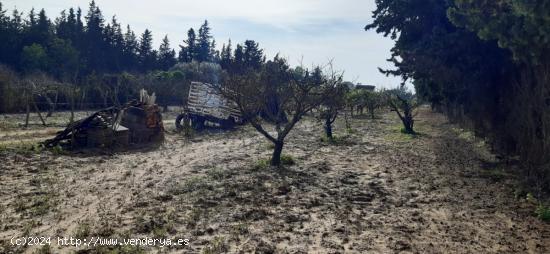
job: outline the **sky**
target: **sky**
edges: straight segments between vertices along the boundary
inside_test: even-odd
[[[198,29],[205,19],[209,21],[218,49],[231,38],[234,47],[236,43],[241,43],[248,39],[256,40],[269,58],[279,54],[287,58],[292,65],[302,65],[309,67],[316,65],[323,65],[332,61],[335,70],[343,71],[345,80],[365,84],[388,88],[398,87],[402,79],[396,77],[387,77],[379,72],[378,68],[393,68],[392,64],[386,61],[395,42],[371,30],[366,32],[363,27],[372,21],[372,12],[376,6],[373,0],[211,0],[159,0],[151,1],[129,0],[95,0],[108,22],[115,13],[118,21],[125,27],[128,23],[136,34],[140,34],[147,28],[153,31],[154,41],[157,48],[164,36],[168,35],[172,48],[179,49],[178,45],[183,44],[188,29],[192,27]],[[86,13],[90,0],[0,0],[9,12],[15,8],[27,14],[31,8],[39,9],[44,8],[49,18],[54,19],[63,10],[72,7],[80,7]]]

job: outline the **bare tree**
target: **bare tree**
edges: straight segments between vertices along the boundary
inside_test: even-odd
[[[286,137],[295,125],[307,113],[319,105],[325,96],[324,88],[326,84],[321,80],[316,80],[310,72],[300,67],[291,70],[286,60],[276,56],[273,60],[269,61],[258,71],[250,71],[243,75],[235,74],[228,74],[224,78],[219,89],[224,96],[235,103],[244,118],[261,134],[275,145],[270,164],[274,166],[281,166],[281,156]],[[267,124],[260,116],[260,112],[264,112],[266,120],[274,124]]]

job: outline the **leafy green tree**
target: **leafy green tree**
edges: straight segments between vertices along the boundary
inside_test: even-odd
[[[506,85],[507,89],[501,92],[503,100],[507,102],[500,106],[504,110],[491,114],[498,117],[500,128],[496,125],[494,139],[501,150],[503,146],[508,155],[519,155],[523,165],[526,170],[530,185],[537,186],[537,193],[546,190],[550,190],[550,171],[548,166],[550,162],[550,114],[548,107],[550,100],[550,5],[548,1],[514,0],[476,1],[464,0],[454,0],[455,5],[448,9],[448,15],[453,24],[473,32],[480,38],[487,41],[496,40],[499,46],[510,51],[513,55],[515,68],[513,72],[503,72],[502,83],[499,87]]]
[[[147,76],[148,82],[144,82],[149,86],[146,86],[147,90],[156,94],[157,98],[157,103],[162,106],[165,112],[167,111],[169,105],[183,105],[182,99],[184,99],[188,93],[189,83],[186,79],[184,73],[178,70],[171,71],[160,71],[151,73]]]
[[[68,42],[58,38],[53,39],[48,48],[48,57],[50,60],[51,65],[50,67],[50,71],[54,76],[60,80],[70,82],[74,81],[74,77],[75,77],[79,70],[79,54],[77,50],[71,45],[70,41]]]
[[[481,39],[488,40],[497,40],[500,47],[508,49],[513,53],[515,59],[527,63],[538,64],[542,61],[550,58],[550,4],[546,1],[518,0],[485,0],[481,1],[477,0],[454,0],[455,5],[448,9],[448,13],[451,21],[458,26],[465,27],[469,30],[475,32]]]
[[[40,44],[32,44],[32,45],[24,47],[21,56],[21,64],[23,69],[28,73],[33,71],[44,70],[48,69],[48,62],[49,60],[45,50]]]
[[[386,101],[389,107],[397,114],[403,125],[402,133],[411,134],[415,134],[414,125],[415,109],[420,105],[415,95],[411,92],[407,90],[403,85],[399,88],[388,90],[384,92]]]
[[[318,67],[313,70],[311,77],[312,81],[316,83],[321,83],[325,84],[325,92],[330,95],[325,97],[320,104],[319,108],[319,119],[324,122],[324,126],[325,134],[329,141],[334,141],[333,132],[333,124],[341,112],[345,107],[345,95],[348,88],[342,83],[342,75],[334,72],[332,69],[330,74],[323,74],[322,69]]]
[[[273,166],[281,166],[281,156],[285,142],[285,139],[296,124],[301,120],[304,115],[320,104],[324,97],[323,92],[324,83],[319,83],[312,77],[310,72],[302,68],[293,71],[285,60],[276,56],[274,59],[267,62],[262,66],[260,71],[248,71],[244,74],[229,73],[223,80],[219,88],[221,93],[230,100],[236,103],[242,115],[254,128],[274,145],[274,148],[270,163]],[[257,112],[270,112],[269,105],[264,100],[272,95],[282,99],[276,101],[280,110],[276,114],[271,116],[272,119],[281,119],[283,114],[289,115],[288,121],[275,121],[273,128],[274,131],[270,131],[270,126],[261,120]]]
[[[374,22],[365,26],[397,41],[391,51],[391,61],[397,68],[392,70],[381,70],[388,75],[397,75],[413,83],[419,96],[436,107],[441,107],[450,120],[475,130],[476,135],[487,137],[495,151],[506,157],[519,155],[529,178],[537,174],[536,180],[530,180],[533,185],[550,186],[550,172],[544,169],[550,165],[550,139],[550,114],[548,110],[548,90],[550,68],[549,19],[549,6],[547,1],[516,0],[454,0],[450,1],[424,0],[398,1],[376,0],[377,8],[373,14]]]
[[[186,80],[191,81],[196,81],[213,84],[219,84],[221,75],[222,75],[222,70],[220,65],[216,63],[206,62],[201,62],[194,61],[189,63],[179,63],[174,66],[170,71],[177,71],[181,72],[184,76]]]

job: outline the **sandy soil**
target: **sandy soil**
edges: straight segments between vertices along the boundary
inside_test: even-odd
[[[289,137],[284,153],[293,157],[296,163],[281,169],[267,168],[262,161],[269,157],[271,148],[266,141],[248,126],[229,132],[206,132],[188,140],[176,134],[169,134],[164,145],[158,149],[98,154],[67,154],[56,152],[27,153],[3,151],[0,155],[0,253],[48,251],[47,247],[10,245],[10,239],[15,236],[135,238],[144,237],[179,239],[188,238],[191,245],[172,247],[62,247],[52,244],[49,252],[64,253],[78,250],[82,253],[252,253],[550,253],[550,224],[543,223],[533,215],[534,205],[517,195],[516,179],[485,148],[482,143],[451,125],[441,115],[422,110],[416,125],[422,135],[412,138],[399,132],[399,121],[390,112],[375,120],[357,119],[352,120],[353,133],[344,133],[343,122],[337,122],[336,131],[340,138],[338,144],[328,144],[320,140],[322,132],[320,124],[309,118],[301,122]]]

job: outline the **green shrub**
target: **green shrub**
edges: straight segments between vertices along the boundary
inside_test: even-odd
[[[541,204],[538,205],[535,212],[537,215],[537,217],[543,221],[548,222],[550,222],[550,206],[546,206],[541,203]]]

